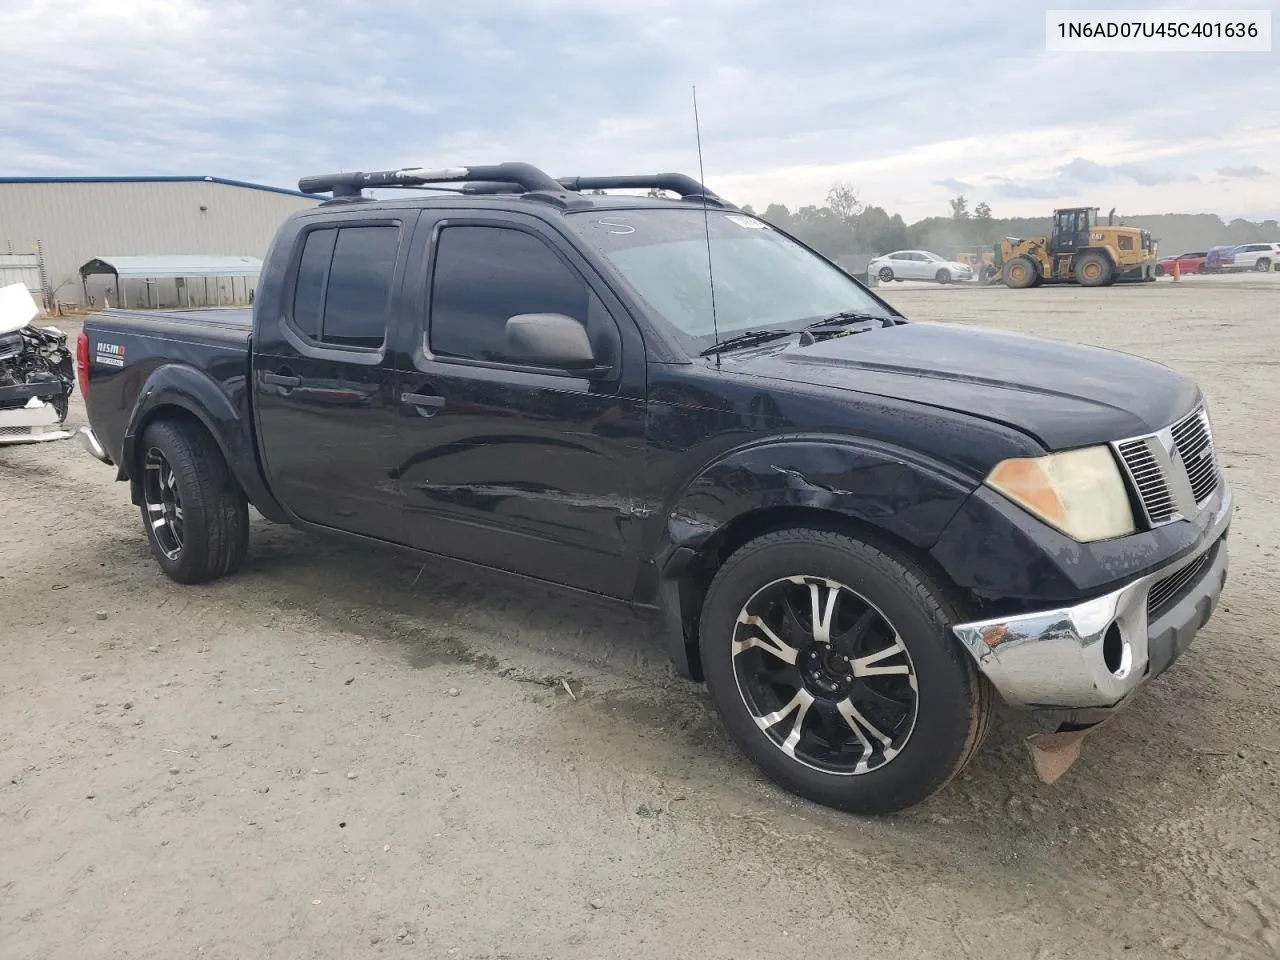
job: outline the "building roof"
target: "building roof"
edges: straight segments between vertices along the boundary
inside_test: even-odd
[[[91,183],[157,183],[206,182],[242,188],[257,190],[313,199],[318,199],[294,190],[242,181],[210,176],[91,176],[87,177],[0,177],[0,184],[68,184]]]
[[[259,277],[263,263],[261,259],[247,256],[167,255],[139,255],[109,256],[93,258],[79,268],[80,275],[113,274],[122,279],[147,279],[181,277]]]

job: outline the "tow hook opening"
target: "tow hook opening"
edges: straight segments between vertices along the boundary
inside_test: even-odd
[[[1108,628],[1104,637],[1102,651],[1104,664],[1110,673],[1118,679],[1123,679],[1127,677],[1132,667],[1132,648],[1128,641],[1124,638],[1117,623],[1113,622]]]

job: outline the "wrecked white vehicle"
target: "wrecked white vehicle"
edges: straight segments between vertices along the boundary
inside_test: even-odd
[[[56,327],[31,325],[39,310],[26,287],[20,283],[0,287],[0,445],[59,439],[71,436],[62,428],[67,416],[75,378],[72,356],[66,345],[66,335]]]

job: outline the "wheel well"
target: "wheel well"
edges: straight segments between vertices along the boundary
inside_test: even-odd
[[[227,460],[226,453],[211,432],[200,418],[187,409],[177,405],[170,404],[160,406],[148,411],[138,423],[135,435],[137,439],[131,460],[127,467],[129,474],[132,500],[135,505],[142,505],[142,495],[140,483],[140,463],[144,453],[141,440],[147,429],[156,422],[170,421],[182,424],[185,428],[197,431]],[[232,482],[239,486],[239,480],[234,475],[234,471],[228,470]]]
[[[735,552],[747,543],[768,533],[787,528],[806,527],[838,532],[873,546],[908,567],[925,583],[944,595],[939,598],[961,610],[970,608],[961,591],[927,552],[895,535],[849,515],[815,508],[798,506],[782,506],[756,510],[733,519],[702,545],[679,577],[680,617],[689,654],[688,660],[693,679],[699,682],[703,680],[698,652],[699,637],[698,626],[706,593],[718,569]]]

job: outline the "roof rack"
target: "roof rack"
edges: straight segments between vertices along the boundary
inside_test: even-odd
[[[554,178],[529,163],[509,162],[496,165],[431,169],[412,168],[375,172],[353,172],[303,177],[298,182],[299,191],[306,194],[331,192],[334,200],[358,200],[366,188],[394,188],[436,190],[454,190],[467,196],[505,193],[522,194],[563,207],[584,205],[588,202],[578,194],[586,190],[659,188],[680,194],[681,199],[729,209],[738,209],[691,177],[677,173],[638,175]]]
[[[397,170],[374,172],[353,172],[305,177],[300,179],[298,185],[300,192],[308,194],[332,192],[333,197],[360,197],[362,189],[378,187],[410,187],[424,184],[453,182],[479,184],[489,182],[496,184],[509,184],[527,191],[549,191],[562,194],[565,188],[543,171],[527,163],[503,163],[496,165],[432,169],[422,168],[402,168]]]
[[[600,189],[635,189],[656,188],[668,190],[679,194],[682,199],[729,208],[734,206],[706,188],[703,184],[689,176],[677,173],[663,173],[651,175],[633,175],[559,178],[558,183],[566,189],[573,191]]]

